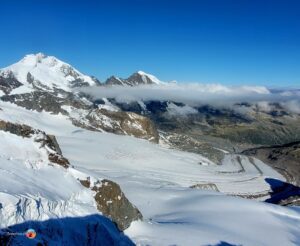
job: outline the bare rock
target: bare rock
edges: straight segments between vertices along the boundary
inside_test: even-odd
[[[277,170],[279,172],[285,177],[288,183],[293,184],[300,186],[300,141],[281,145],[265,146],[249,149],[242,152],[243,154],[256,157]]]
[[[87,188],[90,188],[91,184],[89,176],[86,180],[79,180],[82,185]]]
[[[135,137],[149,140],[149,141],[157,143],[159,139],[159,136],[155,126],[149,118],[142,116],[132,112],[115,111],[111,111],[104,109],[97,109],[91,111],[89,115],[86,117],[94,128],[99,128],[105,131],[114,133],[119,134],[130,135]],[[110,124],[106,124],[105,118],[110,120]]]
[[[29,126],[22,124],[13,123],[0,120],[0,130],[6,131],[7,132],[11,132],[9,133],[17,135],[19,136],[28,138],[32,136],[35,132],[35,130]]]
[[[49,161],[50,161],[64,167],[64,168],[68,168],[70,165],[69,161],[62,155],[62,152],[56,139],[54,135],[48,135],[44,132],[40,130],[36,129],[34,129],[31,127],[27,125],[8,122],[1,120],[0,121],[0,130],[1,130],[26,138],[34,137],[34,141],[41,144],[40,148],[48,147],[46,149],[48,153],[48,157]]]
[[[50,153],[48,156],[49,161],[52,161],[50,162],[55,163],[65,168],[68,168],[70,165],[69,161],[67,160],[69,159],[67,159],[61,155],[54,153]]]
[[[112,219],[116,223],[119,230],[123,231],[128,228],[133,221],[140,220],[143,218],[140,212],[126,197],[122,191],[119,185],[109,180],[103,180],[96,185],[91,189],[96,192],[95,199],[97,206],[98,210],[102,212],[106,216]]]
[[[0,74],[0,90],[2,90],[5,94],[9,94],[12,90],[17,88],[21,86],[22,85],[24,85],[18,81],[14,76],[12,73],[9,73],[5,75],[4,74]]]

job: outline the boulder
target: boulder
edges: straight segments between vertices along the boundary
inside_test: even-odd
[[[139,210],[128,200],[118,184],[112,181],[104,179],[93,186],[92,190],[96,192],[95,199],[97,206],[98,210],[102,212],[106,216],[110,218],[114,222],[115,222],[120,231],[123,231],[128,228],[133,221],[140,220],[143,218]]]

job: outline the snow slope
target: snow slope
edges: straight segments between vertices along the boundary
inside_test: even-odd
[[[268,245],[272,246],[277,245],[299,245],[300,241],[300,213],[300,209],[285,208],[273,205],[216,194],[209,192],[202,192],[183,189],[168,189],[162,188],[157,191],[153,191],[146,194],[152,198],[147,201],[149,202],[153,201],[152,206],[148,206],[149,222],[134,222],[126,232],[138,245],[222,245],[221,242],[225,242],[231,245],[255,246]],[[143,190],[141,188],[135,191],[138,192]],[[159,208],[154,208],[159,204]]]
[[[234,194],[263,194],[271,188],[265,178],[283,179],[283,177],[258,160],[236,155],[227,155],[222,165],[218,166],[199,155],[173,150],[132,137],[87,131],[76,127],[64,116],[25,110],[12,104],[0,101],[0,119],[27,124],[45,131],[56,136],[63,153],[75,167],[69,172],[45,165],[37,161],[44,157],[35,154],[35,147],[21,139],[16,140],[7,133],[1,132],[0,169],[1,188],[0,199],[6,212],[1,214],[1,225],[8,225],[30,219],[44,219],[54,217],[77,216],[95,213],[95,206],[87,197],[86,191],[74,183],[75,177],[83,173],[100,179],[107,178],[119,183],[129,200],[138,207],[144,217],[144,222],[134,222],[125,232],[137,245],[215,245],[223,241],[231,244],[242,245],[300,245],[300,209],[283,207],[224,195],[223,193]],[[191,185],[214,183],[222,193],[189,188]],[[21,199],[21,215],[17,215],[15,207]],[[47,209],[43,210],[35,202],[40,198]],[[52,188],[57,186],[58,190]],[[55,177],[55,182],[51,178]]]
[[[12,65],[7,67],[0,70],[0,73],[4,75],[12,72],[16,79],[24,85],[18,88],[17,88],[10,93],[13,94],[17,94],[21,93],[30,92],[33,90],[32,83],[28,79],[28,74],[30,73],[34,80],[38,81],[43,85],[43,89],[53,90],[53,88],[57,88],[62,89],[66,91],[71,91],[71,82],[74,82],[76,80],[81,80],[89,85],[93,85],[97,84],[92,80],[92,78],[81,73],[70,65],[60,60],[53,56],[47,56],[41,53],[33,54],[27,55],[22,59],[18,62]]]
[[[93,213],[97,213],[96,207],[92,192],[84,187],[76,180],[76,176],[81,175],[75,170],[67,170],[59,166],[49,165],[48,156],[45,149],[41,148],[39,143],[34,142],[32,138],[25,138],[6,132],[0,131],[0,178],[1,182],[0,191],[0,228],[28,220],[44,220],[58,216],[62,217],[71,216],[87,215]]]
[[[146,77],[147,78],[149,79],[155,84],[164,84],[164,82],[160,81],[158,78],[153,75],[146,73],[142,71],[138,71],[137,73],[142,76],[142,78],[146,85],[147,81]]]

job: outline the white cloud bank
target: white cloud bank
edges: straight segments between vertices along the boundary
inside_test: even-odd
[[[300,113],[300,95],[299,91],[287,91],[289,90],[273,92],[262,86],[226,86],[219,84],[200,84],[196,83],[190,84],[171,84],[155,85],[148,85],[132,87],[126,86],[100,87],[90,87],[82,89],[81,91],[90,95],[96,99],[105,98],[114,98],[119,102],[148,101],[169,101],[181,103],[191,106],[211,105],[217,107],[230,108],[237,103],[249,103],[256,104],[258,108],[264,111],[271,111],[272,109],[270,103],[279,103],[281,106],[294,113]]]

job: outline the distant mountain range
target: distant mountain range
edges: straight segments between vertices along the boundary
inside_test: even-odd
[[[19,94],[33,91],[35,89],[41,89],[49,91],[59,90],[70,91],[74,88],[86,86],[107,85],[122,85],[133,86],[145,84],[160,84],[164,83],[155,77],[155,76],[139,71],[133,74],[127,79],[123,79],[113,76],[106,80],[105,84],[101,84],[99,80],[94,77],[85,75],[80,72],[70,65],[52,56],[47,56],[41,53],[28,55],[16,63],[0,70],[0,89],[6,94]]]

